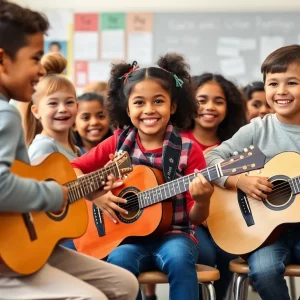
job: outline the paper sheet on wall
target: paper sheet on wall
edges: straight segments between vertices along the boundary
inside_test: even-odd
[[[125,34],[124,30],[105,30],[101,32],[101,46],[100,44],[101,52],[101,58],[104,59],[125,59]]]
[[[128,34],[127,47],[128,52],[127,54],[128,62],[136,60],[138,63],[143,64],[150,64],[152,63],[153,51],[153,34],[151,33],[146,33],[148,32],[142,33],[130,33]]]
[[[50,25],[50,27],[46,36],[45,35],[45,40],[48,41],[65,41],[69,39],[69,27],[71,23],[72,25],[73,15],[70,11],[46,11],[45,13],[49,21]]]
[[[88,71],[88,76],[89,82],[102,81],[108,81],[110,73],[111,67],[111,61],[92,61],[94,62],[89,62]]]
[[[75,32],[74,35],[74,59],[77,60],[97,60],[99,51],[99,37],[98,32]]]
[[[225,58],[220,60],[220,67],[222,75],[231,77],[243,75],[246,73],[246,68],[245,61],[243,57],[236,57],[234,58]]]
[[[253,38],[247,38],[227,37],[221,37],[218,39],[217,46],[217,55],[219,56],[232,57],[236,57],[240,55],[240,51],[248,51],[255,50],[256,48],[256,40]]]
[[[284,46],[284,38],[281,36],[262,36],[260,39],[260,63],[262,63],[270,53],[279,48],[283,46]]]
[[[75,62],[75,86],[78,87],[84,87],[88,82],[88,65],[86,61],[79,61]]]

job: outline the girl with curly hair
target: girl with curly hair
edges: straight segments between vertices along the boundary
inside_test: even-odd
[[[74,160],[72,164],[78,174],[91,172],[107,163],[109,155],[117,150],[126,150],[130,155],[133,165],[144,165],[162,170],[166,181],[194,173],[195,169],[199,170],[205,167],[205,161],[199,145],[186,138],[181,137],[173,127],[185,129],[191,125],[191,117],[196,117],[197,109],[194,99],[194,90],[191,83],[187,65],[182,56],[175,54],[167,54],[159,59],[156,67],[138,68],[136,64],[131,65],[124,63],[117,64],[112,67],[109,84],[108,101],[107,107],[112,124],[120,129],[111,137],[104,141],[84,155]],[[166,233],[162,235],[133,238],[117,247],[108,255],[108,262],[122,267],[130,271],[136,276],[145,271],[157,269],[167,274],[170,285],[170,298],[174,300],[198,300],[198,282],[195,267],[198,255],[197,241],[194,236],[194,224],[201,224],[207,218],[209,210],[209,201],[213,191],[213,186],[200,174],[191,181],[188,192],[172,197],[173,215],[172,221]],[[126,203],[126,200],[108,193],[94,202],[116,224],[118,220],[115,212],[126,214],[126,210],[120,207],[118,203]],[[95,247],[95,240],[88,241],[88,232],[75,243],[77,250],[83,252],[92,245]],[[104,247],[99,240],[98,247]],[[137,299],[142,299],[140,292]]]
[[[230,138],[237,132],[239,128],[246,124],[246,111],[245,102],[237,87],[230,81],[225,78],[221,75],[209,73],[205,73],[199,76],[194,76],[192,79],[196,93],[195,97],[198,108],[197,116],[195,117],[189,130],[182,132],[182,136],[190,138],[198,144],[205,153],[216,147],[222,142]],[[199,245],[198,263],[213,266],[217,266],[220,272],[220,280],[215,282],[216,298],[220,300],[225,298],[228,287],[232,278],[232,274],[229,270],[229,263],[235,256],[225,252],[216,245],[211,236],[205,223],[196,227],[196,235]],[[201,292],[198,299],[202,299]]]

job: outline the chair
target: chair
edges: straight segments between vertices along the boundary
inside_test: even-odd
[[[233,290],[234,294],[234,300],[247,300],[247,294],[248,284],[247,280],[248,278],[248,274],[250,271],[247,262],[240,258],[231,261],[229,267],[232,272],[235,273],[235,277]],[[287,265],[285,271],[284,276],[290,276],[290,286],[291,300],[297,300],[296,294],[294,277],[300,277],[300,265]]]
[[[220,275],[218,270],[209,266],[197,264],[196,267],[198,281],[204,288],[204,292],[205,300],[216,300],[215,291],[213,286],[213,282],[219,279]],[[151,284],[168,283],[168,280],[167,275],[159,271],[151,271],[147,272],[144,272],[139,275],[138,280],[140,284]]]

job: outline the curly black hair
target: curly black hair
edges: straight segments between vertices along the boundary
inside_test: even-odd
[[[251,99],[254,92],[260,92],[265,91],[264,88],[264,83],[260,81],[255,81],[245,86],[242,90],[242,92],[246,101],[247,101]]]
[[[181,55],[174,53],[169,53],[159,58],[156,64],[158,67],[143,68],[130,72],[135,64],[120,63],[112,66],[109,82],[107,108],[112,125],[117,128],[122,128],[125,126],[132,126],[132,122],[127,113],[128,99],[131,92],[136,84],[146,79],[152,79],[158,82],[165,90],[169,92],[172,104],[176,104],[177,108],[175,113],[171,115],[170,120],[174,126],[181,129],[185,129],[189,127],[193,119],[197,114],[197,106],[195,101],[194,90],[189,72],[189,66]],[[176,76],[183,81],[182,87],[178,87],[178,82],[175,78]]]
[[[208,82],[212,81],[218,83],[222,89],[224,93],[227,106],[226,115],[223,121],[219,125],[217,131],[217,135],[221,143],[222,142],[232,137],[239,129],[241,127],[247,124],[246,115],[246,105],[242,95],[234,83],[228,80],[219,74],[205,73],[199,76],[193,76],[192,79],[194,85],[194,89],[197,90],[201,86]],[[194,128],[195,122],[193,119],[193,123],[190,129]]]

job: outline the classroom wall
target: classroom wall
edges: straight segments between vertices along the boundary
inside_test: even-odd
[[[274,4],[274,0],[225,0],[186,0],[184,1],[176,0],[113,0],[108,1],[102,0],[53,0],[49,1],[41,0],[14,0],[14,2],[30,6],[30,7],[38,10],[49,9],[72,8],[73,10],[82,12],[87,11],[95,11],[99,12],[108,11],[141,11],[164,12],[213,11],[247,11],[291,11],[300,10],[300,0],[294,0],[276,1]]]

